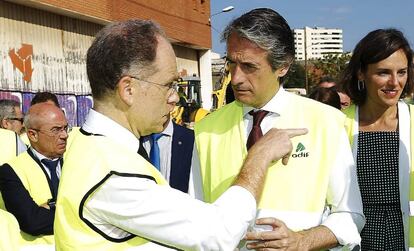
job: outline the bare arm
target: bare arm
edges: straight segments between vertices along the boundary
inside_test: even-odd
[[[244,162],[243,166],[233,185],[237,185],[243,187],[249,191],[258,202],[262,191],[267,170],[271,162],[279,160],[283,157],[283,164],[287,164],[288,159],[283,156],[289,156],[289,154],[292,150],[291,138],[297,136],[307,134],[307,129],[277,129],[273,128],[268,132],[257,142],[250,148],[248,155]]]

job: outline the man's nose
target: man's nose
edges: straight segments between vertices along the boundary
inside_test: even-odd
[[[169,108],[171,113],[172,110],[173,112],[174,106],[175,108],[177,102],[179,101],[179,97],[177,92],[175,90],[168,98],[167,102],[170,106]]]
[[[232,85],[237,85],[244,82],[245,80],[245,74],[242,70],[239,65],[237,65],[237,64],[230,68],[231,82]]]

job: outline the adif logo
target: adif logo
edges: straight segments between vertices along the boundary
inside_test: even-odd
[[[297,145],[295,153],[292,154],[292,157],[295,158],[309,157],[309,152],[305,152],[305,147],[302,143],[298,143],[298,145]]]

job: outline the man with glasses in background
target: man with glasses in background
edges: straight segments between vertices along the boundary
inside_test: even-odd
[[[22,134],[24,116],[20,107],[20,103],[18,102],[19,101],[3,99],[5,100],[0,100],[0,126],[1,128],[10,130],[15,132],[18,134]]]
[[[55,205],[59,181],[63,162],[62,157],[66,149],[67,133],[68,124],[65,116],[62,110],[54,105],[46,103],[41,103],[31,106],[24,122],[31,147],[25,152],[0,167],[0,189],[4,202],[1,207],[14,215],[19,223],[21,234],[21,244],[32,248],[36,247],[48,250],[54,250],[53,223],[54,225]]]
[[[27,149],[25,145],[19,136],[23,130],[23,114],[20,107],[20,103],[18,101],[6,99],[2,99],[0,102],[0,165],[11,159]]]

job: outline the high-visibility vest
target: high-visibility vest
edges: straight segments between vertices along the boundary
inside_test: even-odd
[[[13,250],[18,250],[20,231],[17,221],[13,215],[9,213],[4,210],[0,210],[0,236],[2,236],[2,240],[0,243],[0,251]],[[18,155],[16,142],[17,134],[12,131],[0,128],[0,166]],[[3,200],[0,193],[0,208],[5,209]]]
[[[91,195],[99,189],[111,175],[119,175],[146,176],[155,180],[156,184],[166,185],[167,183],[160,173],[148,162],[135,152],[128,148],[111,140],[104,136],[86,135],[81,131],[79,131],[73,135],[72,142],[64,157],[64,161],[65,165],[62,171],[59,187],[59,194],[56,206],[55,227],[55,237],[57,250],[123,250],[145,244],[148,240],[131,234],[121,239],[116,239],[109,236],[102,232],[90,222],[83,218],[83,213],[84,207]]]
[[[17,134],[13,131],[0,128],[0,165],[7,162],[8,161],[14,157],[18,155],[17,142]]]
[[[321,222],[327,196],[330,170],[338,157],[338,143],[336,139],[343,131],[344,115],[334,108],[319,104],[312,100],[299,97],[294,94],[286,93],[290,99],[288,107],[280,117],[275,118],[275,127],[280,129],[287,128],[308,128],[309,134],[292,138],[293,151],[286,167],[279,161],[273,164],[268,170],[262,195],[258,205],[258,218],[271,216],[279,218],[286,223],[289,228],[296,231],[316,226]],[[235,101],[212,113],[195,125],[195,136],[200,162],[204,196],[204,201],[213,202],[233,183],[240,170],[247,153],[246,146],[246,135],[243,117],[243,108],[241,103]]]
[[[0,245],[0,251],[15,251],[19,250],[19,243],[20,231],[18,223],[15,217],[7,211],[0,209],[0,234],[1,238]]]
[[[32,198],[37,205],[41,205],[47,203],[48,199],[52,199],[52,195],[50,189],[48,181],[45,174],[42,169],[36,161],[26,151],[10,161],[7,164],[11,166],[16,174],[19,178],[25,188],[29,193]],[[21,237],[20,242],[22,246],[31,245],[54,245],[54,239],[53,235],[46,235],[34,236],[27,233],[21,231]],[[6,210],[4,207],[2,209]]]

